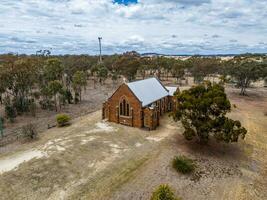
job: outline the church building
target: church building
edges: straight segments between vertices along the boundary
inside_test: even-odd
[[[125,125],[133,127],[143,128],[147,128],[149,130],[155,130],[160,123],[160,118],[164,113],[172,111],[174,107],[175,101],[173,97],[174,93],[179,89],[176,87],[166,87],[156,78],[154,77],[143,80],[136,81],[128,83],[123,83],[113,94],[107,101],[103,103],[102,116],[103,119],[107,119],[108,121]]]

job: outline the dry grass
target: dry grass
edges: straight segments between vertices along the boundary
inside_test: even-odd
[[[238,95],[238,91],[230,90],[228,94],[231,100],[238,107],[228,116],[240,120],[249,131],[245,140],[236,145],[221,145],[217,150],[215,144],[208,147],[202,148],[184,140],[182,133],[182,128],[167,117],[161,120],[161,127],[156,131],[148,132],[133,128],[112,124],[106,124],[113,129],[98,124],[102,114],[98,112],[74,120],[71,126],[62,128],[53,128],[42,134],[38,141],[17,146],[17,150],[12,149],[5,154],[1,155],[0,159],[11,156],[16,152],[34,149],[47,152],[47,157],[31,160],[20,165],[18,169],[0,175],[0,199],[98,199],[102,200],[109,199],[149,199],[155,187],[166,182],[174,189],[174,193],[186,199],[265,199],[267,186],[265,179],[267,172],[264,167],[267,166],[266,159],[267,148],[266,144],[267,138],[267,128],[266,119],[261,113],[267,109],[266,100],[267,95],[255,98],[251,96],[242,98]],[[174,171],[171,165],[171,159],[176,155],[187,155],[198,162],[198,167],[192,175],[184,176]]]

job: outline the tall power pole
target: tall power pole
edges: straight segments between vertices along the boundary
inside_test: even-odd
[[[99,63],[102,63],[102,51],[101,47],[102,49],[101,43],[102,37],[98,37],[99,43],[99,49],[100,53],[99,58]]]

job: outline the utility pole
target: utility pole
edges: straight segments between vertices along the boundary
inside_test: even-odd
[[[99,63],[102,63],[102,51],[101,47],[102,49],[101,43],[102,37],[98,37],[99,43],[99,49],[100,53],[99,58]]]

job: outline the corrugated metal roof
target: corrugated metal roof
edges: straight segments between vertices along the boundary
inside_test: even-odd
[[[177,87],[166,87],[167,90],[169,90],[169,94],[170,96],[174,96],[175,91],[176,93]]]
[[[160,99],[169,95],[169,94],[167,90],[160,82],[157,78],[150,78],[144,80],[127,83],[128,86],[138,99],[142,102],[142,106],[144,107]]]

